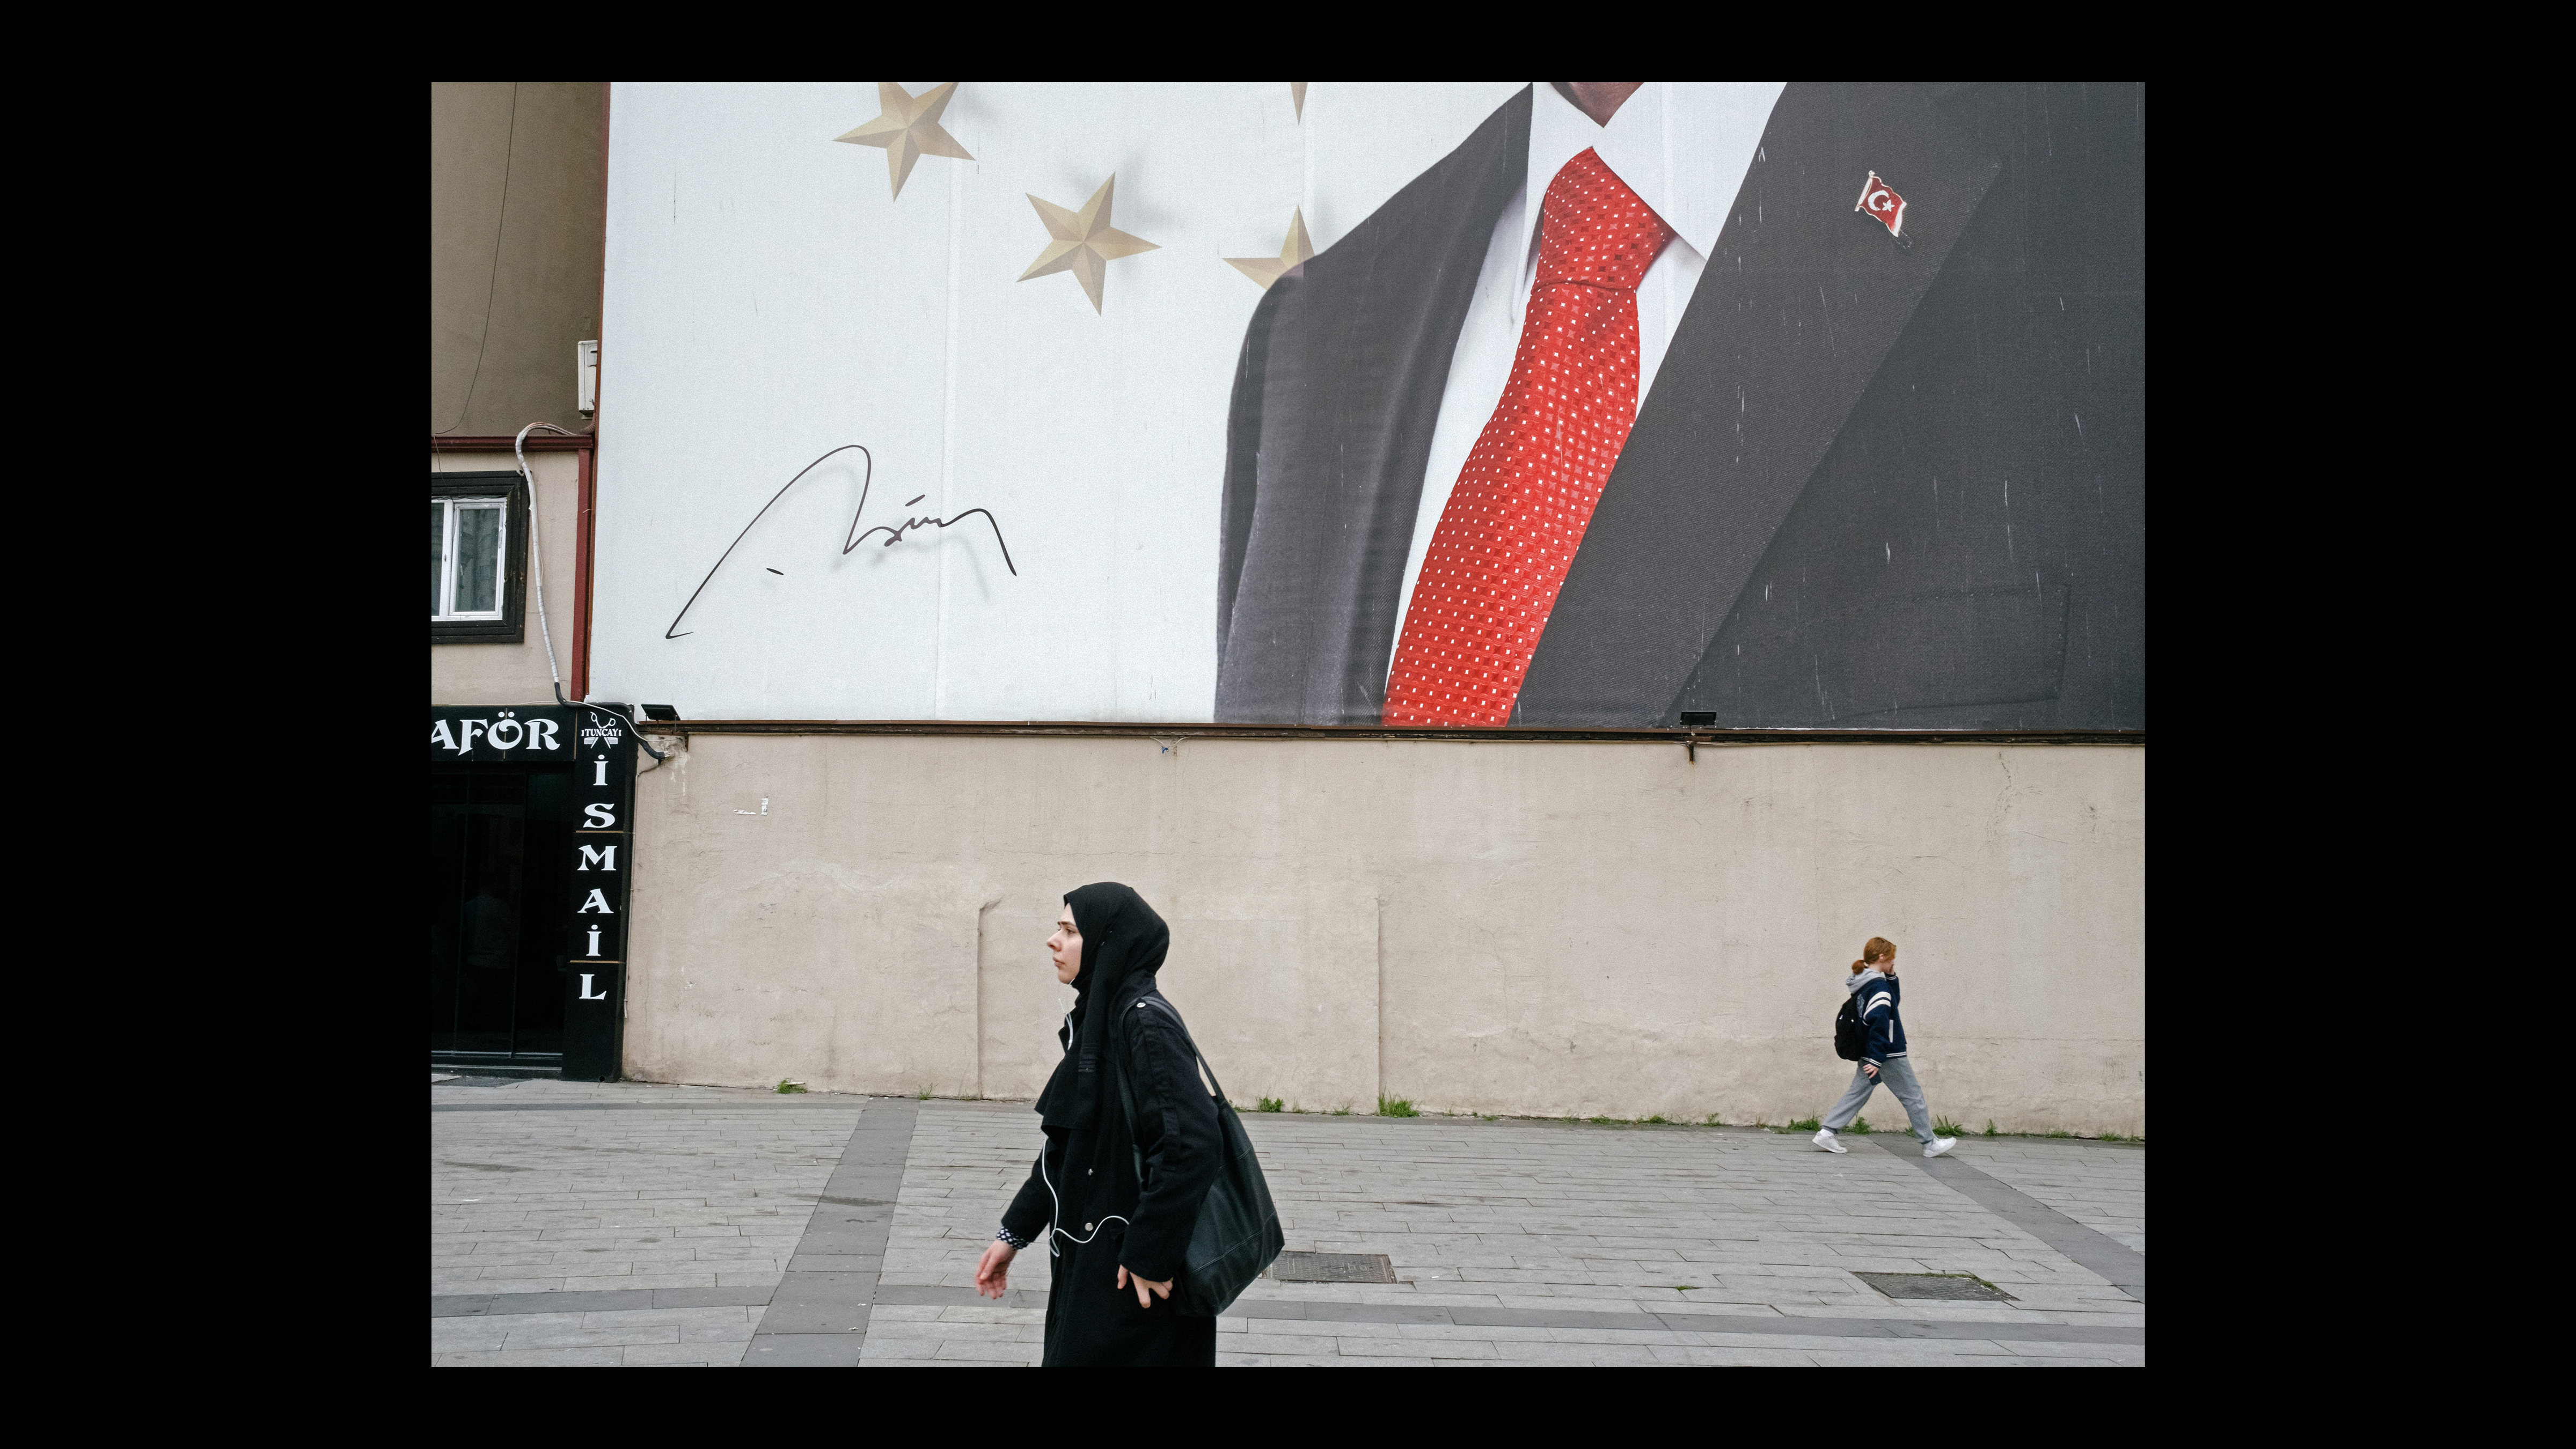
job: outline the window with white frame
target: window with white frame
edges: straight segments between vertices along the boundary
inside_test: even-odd
[[[522,644],[530,528],[527,482],[515,472],[433,472],[429,492],[431,508],[431,632],[433,644]]]
[[[502,496],[484,498],[462,497],[431,499],[432,622],[495,622],[505,618],[510,500]]]

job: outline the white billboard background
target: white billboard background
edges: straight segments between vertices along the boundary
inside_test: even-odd
[[[1286,82],[1207,85],[961,84],[941,121],[974,161],[925,156],[890,200],[885,152],[832,139],[879,114],[876,82],[789,86],[615,84],[611,109],[592,689],[594,697],[672,703],[688,718],[1206,720],[1213,706],[1219,495],[1231,379],[1258,288],[1221,259],[1277,255],[1294,207],[1322,250],[1459,143],[1522,83],[1312,85],[1300,122]],[[1114,172],[1114,225],[1161,248],[1109,263],[1102,314],[1067,273],[1017,282],[1050,239],[1027,194],[1078,210]],[[856,442],[874,453],[864,529],[989,509],[1018,575],[980,515],[844,550],[867,467],[855,451],[833,457],[776,503],[709,581],[709,570],[788,479],[827,450]],[[703,581],[675,640],[663,637]]]

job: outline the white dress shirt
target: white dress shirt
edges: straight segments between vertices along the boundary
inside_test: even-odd
[[[1596,123],[1545,83],[1535,83],[1526,178],[1496,222],[1456,348],[1442,398],[1403,579],[1406,609],[1447,499],[1509,379],[1538,258],[1539,199],[1567,161],[1589,148],[1676,232],[1638,286],[1639,406],[1650,390],[1675,330],[1752,163],[1768,118],[1786,83],[1648,83],[1628,98],[1605,127]]]

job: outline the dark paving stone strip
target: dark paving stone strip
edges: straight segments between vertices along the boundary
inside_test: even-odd
[[[775,1101],[632,1103],[521,1103],[433,1105],[430,1110],[435,1113],[478,1112],[666,1111],[703,1111],[714,1110],[759,1111],[820,1108],[858,1109],[860,1103],[845,1099],[808,1100],[796,1095]]]
[[[918,1101],[908,1098],[869,1098],[742,1362],[746,1366],[857,1366],[917,1116]]]
[[[1866,1339],[1974,1340],[2138,1345],[2145,1343],[2145,1328],[2136,1325],[2023,1323],[2006,1320],[1912,1320],[1800,1317],[1657,1311],[1554,1310],[1461,1306],[1242,1300],[1226,1311],[1227,1318],[1522,1328],[1578,1328],[1649,1332],[1736,1333]],[[969,1288],[889,1285],[878,1289],[877,1303],[922,1306],[992,1304]],[[1043,1309],[1047,1299],[1044,1293],[1013,1289],[1000,1306]]]
[[[1921,1143],[1909,1136],[1900,1139],[1880,1138],[1877,1145],[1920,1166],[1929,1174],[2106,1280],[2142,1304],[2145,1300],[2145,1256],[1959,1160],[1955,1155],[1934,1159],[1921,1158]]]
[[[1424,1307],[1303,1302],[1238,1302],[1227,1316],[1326,1322],[1436,1323],[1465,1327],[1548,1328],[1783,1335],[1871,1339],[1986,1340],[2144,1344],[2144,1328],[2121,1325],[2074,1325],[1988,1321],[1816,1318],[1686,1312],[1514,1309],[1465,1306]]]
[[[1741,1333],[1867,1339],[1980,1340],[2143,1345],[2146,1330],[2136,1326],[1963,1321],[1812,1318],[1682,1312],[1623,1312],[1246,1300],[1233,1305],[1226,1316],[1255,1319],[1527,1328],[1554,1327],[1651,1332]],[[765,1304],[772,1300],[766,1289],[603,1290],[433,1297],[433,1317],[482,1316]],[[964,1288],[883,1284],[872,1294],[872,1303],[920,1306],[971,1305],[1044,1309],[1046,1293],[1012,1289],[998,1305]],[[840,1332],[779,1334],[788,1339],[856,1337],[845,1326]],[[807,1347],[787,1343],[772,1349]]]
[[[539,1314],[733,1306],[759,1306],[771,1302],[772,1290],[722,1287],[563,1291],[465,1295],[432,1295],[432,1318]]]
[[[904,1306],[978,1305],[995,1307],[1045,1309],[1049,1296],[1046,1290],[1011,1289],[998,1301],[984,1297],[971,1288],[917,1285],[880,1285],[875,1300],[877,1304]],[[1043,1252],[1042,1243],[1033,1250]]]

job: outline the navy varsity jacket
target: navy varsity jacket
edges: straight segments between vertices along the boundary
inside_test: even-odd
[[[1864,1059],[1884,1065],[1886,1058],[1907,1056],[1906,1039],[1899,1012],[1901,989],[1896,978],[1873,971],[1863,974],[1871,979],[1859,989],[1860,1011],[1870,1033]]]

